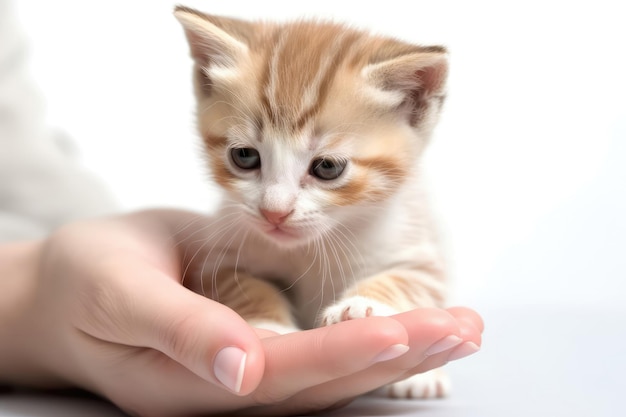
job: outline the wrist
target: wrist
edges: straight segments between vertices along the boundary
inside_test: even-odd
[[[36,386],[45,386],[58,385],[59,383],[41,362],[42,358],[37,355],[37,350],[42,348],[45,342],[40,339],[36,323],[37,306],[35,302],[38,282],[38,272],[42,241],[29,241],[4,244],[0,245],[0,384]]]

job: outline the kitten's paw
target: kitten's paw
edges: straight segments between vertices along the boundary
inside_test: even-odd
[[[373,316],[390,316],[398,313],[398,311],[389,306],[366,297],[358,296],[353,296],[340,301],[326,308],[321,318],[320,322],[322,326],[329,325],[348,320]]]
[[[392,398],[409,399],[423,399],[442,398],[449,395],[451,385],[448,375],[441,369],[436,369],[423,373],[414,375],[408,378],[385,386],[375,392],[375,394]]]
[[[289,325],[273,321],[265,320],[249,320],[248,323],[251,327],[268,330],[275,332],[281,335],[296,332],[301,330],[297,326],[293,325]]]

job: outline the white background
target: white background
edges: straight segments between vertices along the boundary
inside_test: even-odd
[[[617,8],[618,2],[557,2],[411,1],[346,2],[317,0],[308,2],[244,1],[188,1],[184,2],[208,12],[243,17],[278,19],[313,16],[327,17],[420,43],[446,44],[451,52],[450,96],[433,145],[427,155],[430,178],[450,249],[457,301],[481,309],[488,305],[617,306],[626,302],[626,81],[624,13]],[[216,193],[208,186],[194,130],[189,59],[183,33],[172,14],[173,1],[32,1],[22,0],[15,3],[32,48],[32,73],[47,98],[49,124],[67,131],[80,145],[85,163],[107,180],[126,209],[163,205],[205,210],[214,205]]]

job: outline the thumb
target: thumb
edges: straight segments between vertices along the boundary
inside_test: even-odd
[[[228,307],[193,292],[174,282],[175,286],[163,294],[170,299],[158,305],[146,305],[146,314],[159,312],[148,327],[145,336],[147,343],[174,359],[205,380],[221,384],[234,393],[244,395],[254,391],[260,382],[264,372],[264,350],[256,333],[240,316]]]
[[[259,384],[264,372],[264,350],[256,333],[237,313],[225,306],[191,291],[158,269],[141,264],[133,268],[126,264],[124,276],[136,278],[116,281],[123,286],[116,289],[117,308],[108,308],[109,324],[117,327],[104,332],[110,341],[122,344],[152,348],[162,352],[206,381],[221,385],[237,395],[245,395],[255,390]]]

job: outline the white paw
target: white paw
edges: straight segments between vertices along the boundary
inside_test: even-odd
[[[418,399],[441,398],[448,396],[451,385],[448,375],[441,369],[436,369],[423,373],[414,375],[406,379],[387,385],[375,392],[390,398],[413,399]]]
[[[362,318],[373,316],[390,316],[398,313],[398,311],[384,304],[366,297],[358,296],[353,296],[340,301],[326,308],[321,318],[321,325],[329,325],[353,319]]]
[[[265,320],[248,320],[249,325],[255,328],[269,330],[277,333],[281,335],[297,332],[301,330],[294,325],[289,325],[273,321]]]

